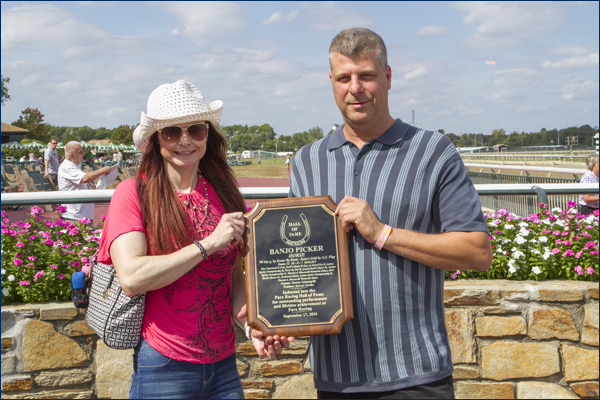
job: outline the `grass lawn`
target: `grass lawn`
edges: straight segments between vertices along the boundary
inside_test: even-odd
[[[285,158],[269,159],[261,159],[261,165],[258,164],[257,158],[251,159],[252,164],[244,166],[233,166],[232,169],[237,179],[238,178],[288,178],[285,162]],[[244,159],[239,161],[245,161]]]

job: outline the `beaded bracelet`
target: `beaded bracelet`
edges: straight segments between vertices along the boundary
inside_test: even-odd
[[[197,240],[193,243],[198,247],[202,254],[204,260],[205,262],[208,258],[208,255],[203,245]]]
[[[388,225],[386,224],[383,231],[380,236],[378,240],[374,246],[376,249],[381,250],[388,239],[390,234],[391,234],[392,228]]]

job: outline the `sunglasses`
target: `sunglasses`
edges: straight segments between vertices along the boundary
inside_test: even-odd
[[[187,126],[187,128],[183,128],[179,126],[168,126],[158,130],[164,142],[169,143],[175,143],[179,140],[185,129],[192,140],[197,141],[202,141],[207,137],[209,129],[209,125],[206,123],[198,123]]]

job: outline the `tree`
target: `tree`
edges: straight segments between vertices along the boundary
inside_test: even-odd
[[[323,131],[319,126],[308,129],[308,133],[309,139],[309,143],[312,142],[322,139],[324,136]]]
[[[129,145],[133,144],[133,136],[134,127],[127,125],[121,125],[113,130],[111,136],[111,141],[115,144],[124,144]]]
[[[47,124],[43,123],[44,115],[36,108],[35,110],[29,107],[22,111],[19,119],[11,124],[12,125],[26,129],[30,131],[26,136],[26,138],[39,140],[43,143],[46,143],[50,140],[49,133],[51,126]]]
[[[6,78],[0,75],[1,79],[1,105],[4,106],[6,101],[10,100],[11,98],[8,92],[7,84],[10,82],[10,78],[6,76]]]

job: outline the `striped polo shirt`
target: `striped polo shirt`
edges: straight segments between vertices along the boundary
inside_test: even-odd
[[[424,265],[385,250],[377,250],[353,229],[348,234],[354,318],[346,324],[339,335],[311,337],[310,356],[316,389],[337,392],[366,392],[389,391],[432,382],[451,375],[453,370],[447,332],[445,326],[443,297],[444,271]],[[343,126],[326,138],[303,147],[294,158],[289,197],[330,195],[337,204],[347,195],[366,200],[380,221],[393,227],[428,233],[440,233],[450,231],[487,231],[478,195],[455,148],[449,139],[439,133],[415,128],[398,119],[388,130],[359,149],[343,136]]]

